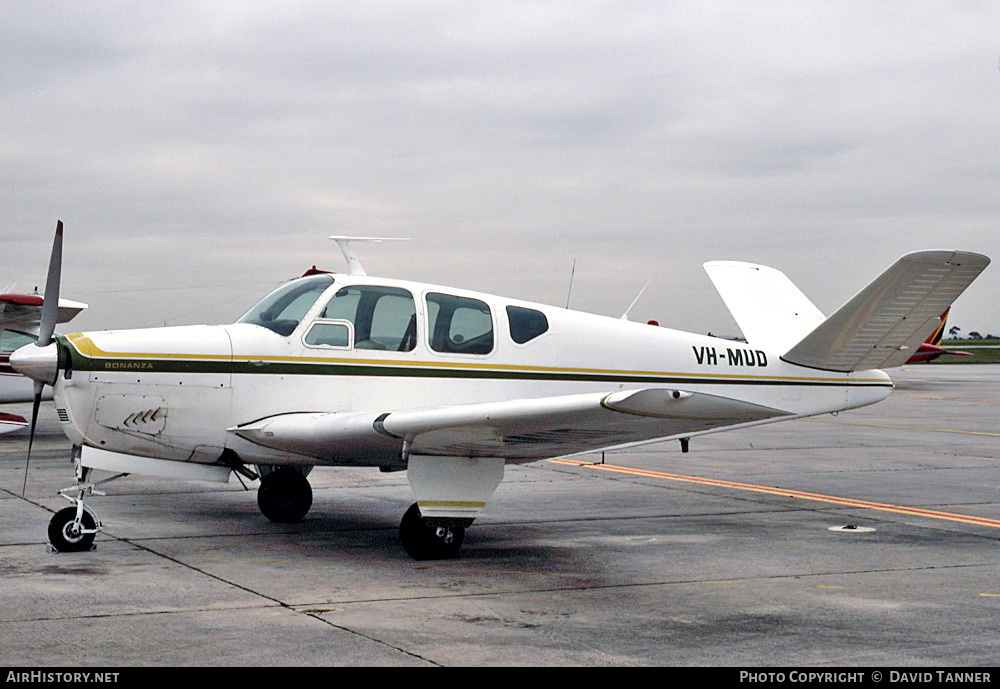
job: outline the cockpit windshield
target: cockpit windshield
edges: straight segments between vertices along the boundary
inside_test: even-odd
[[[324,274],[296,280],[286,283],[273,291],[244,314],[237,322],[262,326],[282,336],[286,336],[292,333],[321,294],[333,284],[333,277]]]

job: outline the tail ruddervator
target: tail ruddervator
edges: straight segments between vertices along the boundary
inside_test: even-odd
[[[988,257],[976,253],[953,251],[921,251],[905,255],[827,319],[780,271],[748,263],[716,261],[705,264],[706,270],[750,344],[757,346],[771,346],[778,351],[788,348],[781,357],[786,362],[821,370],[847,372],[896,367],[904,364],[941,324],[941,315],[989,264]]]

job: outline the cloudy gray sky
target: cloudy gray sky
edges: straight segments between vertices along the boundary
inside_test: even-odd
[[[931,248],[965,249],[1000,258],[1000,5],[994,2],[352,2],[0,2],[0,286],[25,291],[42,284],[55,220],[67,224],[63,295],[91,303],[70,330],[231,321],[269,287],[314,265],[339,270],[344,265],[330,233],[412,237],[409,243],[358,247],[369,273],[444,283],[564,306],[575,260],[571,306],[618,317],[648,281],[631,317],[695,331],[738,332],[700,265],[712,259],[750,260],[780,268],[828,314],[905,252]],[[1000,267],[992,266],[954,306],[950,325],[1000,333]]]

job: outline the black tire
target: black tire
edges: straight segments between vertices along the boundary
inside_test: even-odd
[[[465,528],[461,526],[441,527],[429,524],[421,515],[418,506],[415,502],[405,513],[400,523],[399,534],[404,550],[415,560],[429,560],[448,559],[456,557],[464,541]]]
[[[83,552],[91,549],[95,539],[96,533],[78,533],[73,528],[73,524],[76,518],[77,507],[66,507],[55,514],[48,525],[48,535],[50,543],[58,552]],[[85,510],[82,515],[81,522],[82,527],[86,529],[96,529],[96,523],[94,517]]]
[[[312,506],[312,490],[307,478],[299,471],[291,467],[281,467],[263,476],[258,492],[258,506],[266,518],[277,523],[296,523],[302,520]]]

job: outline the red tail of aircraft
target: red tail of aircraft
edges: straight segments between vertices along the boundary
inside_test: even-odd
[[[911,358],[907,360],[907,364],[931,361],[945,354],[953,355],[972,356],[972,353],[963,351],[952,350],[948,350],[940,346],[950,308],[941,315],[941,320],[940,324],[936,330],[918,349]]]

